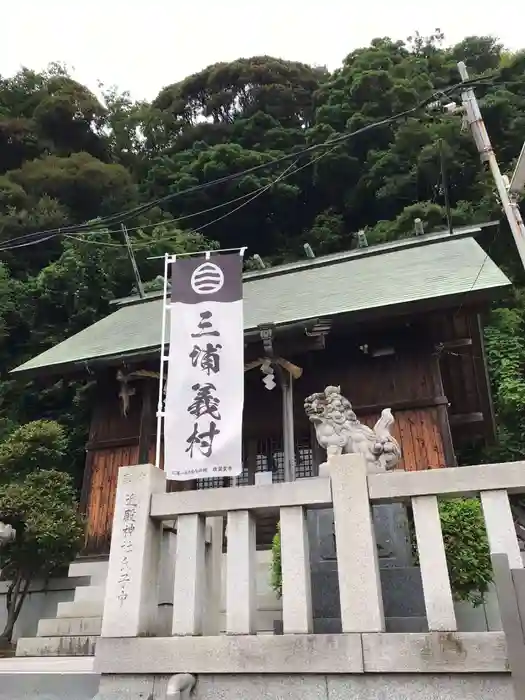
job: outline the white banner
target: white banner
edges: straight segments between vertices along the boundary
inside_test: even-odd
[[[242,256],[236,255],[216,255],[207,260],[184,257],[171,265],[171,302],[169,306],[169,356],[164,415],[164,466],[168,480],[186,480],[240,475],[242,471],[242,423],[244,392],[244,352],[242,278]]]

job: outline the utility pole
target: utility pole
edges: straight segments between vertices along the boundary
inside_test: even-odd
[[[525,226],[517,202],[518,187],[509,187],[507,180],[502,175],[487,132],[473,88],[468,87],[462,93],[462,101],[467,121],[473,136],[482,161],[488,163],[493,176],[504,212],[506,216],[517,247],[523,268],[525,269]],[[520,174],[525,166],[524,147],[519,160],[512,181],[518,183],[521,179]],[[469,79],[465,62],[458,62],[458,69],[463,83]]]
[[[142,282],[131,243],[126,226],[122,223],[121,226],[128,252],[132,266],[136,282],[137,288],[140,298],[145,298],[145,294]]]
[[[449,191],[448,178],[444,148],[444,143],[442,138],[440,141],[440,157],[441,179],[445,204],[447,224],[449,234],[453,234],[453,230],[451,212]]]

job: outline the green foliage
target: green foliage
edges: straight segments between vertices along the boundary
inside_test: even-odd
[[[478,499],[456,499],[440,502],[439,507],[444,544],[452,590],[456,600],[467,601],[476,607],[482,604],[492,578],[492,567],[490,557],[490,552],[481,505]],[[270,585],[280,598],[282,594],[282,576],[280,531],[279,526],[272,542],[272,559],[270,571]],[[417,547],[415,543],[415,535],[413,535],[413,546],[415,562],[418,563]]]
[[[487,357],[491,378],[493,398],[499,425],[499,438],[497,446],[491,450],[490,457],[506,460],[522,459],[525,453],[523,438],[525,431],[525,346],[524,342],[525,330],[525,298],[522,293],[516,293],[508,308],[497,308],[492,311],[490,323],[485,330],[485,340]]]
[[[478,499],[457,499],[440,502],[439,507],[444,543],[452,590],[457,600],[469,601],[475,606],[482,604],[489,585],[492,580],[492,568],[489,547],[481,504]]]
[[[47,578],[68,564],[79,552],[83,539],[83,523],[77,509],[72,479],[69,474],[57,470],[68,450],[64,429],[56,423],[49,421],[38,421],[23,426],[13,431],[0,445],[0,520],[10,523],[16,528],[16,540],[0,548],[0,579],[10,581],[6,598],[7,618],[5,628],[0,634],[0,644],[10,641],[14,626],[26,597],[31,582],[37,578]]]
[[[41,420],[32,422],[15,429],[0,445],[0,485],[7,485],[16,480],[23,479],[30,474],[45,470],[52,470],[60,467],[65,457],[67,449],[67,442],[64,429],[57,422]]]
[[[271,588],[275,591],[279,598],[282,596],[282,576],[281,553],[281,545],[280,528],[278,523],[277,530],[272,541],[272,560],[270,574],[270,582]]]
[[[3,580],[16,578],[19,574],[26,580],[32,580],[37,577],[45,578],[71,562],[79,551],[83,538],[83,523],[77,511],[71,477],[65,473],[54,470],[39,470],[27,475],[23,481],[15,481],[0,487],[0,510],[3,518],[21,522],[23,526],[15,542],[0,552]]]
[[[136,284],[118,224],[106,229],[96,224],[103,217],[132,209],[154,199],[159,205],[126,221],[146,289],[155,289],[163,262],[147,259],[168,252],[188,252],[213,247],[249,246],[247,268],[257,265],[252,256],[258,252],[268,265],[304,256],[303,244],[308,241],[317,255],[354,248],[356,231],[365,229],[369,244],[411,236],[415,218],[421,218],[426,232],[446,226],[441,173],[441,152],[447,163],[452,218],[455,225],[469,224],[501,216],[491,177],[482,168],[470,134],[461,129],[461,115],[424,112],[349,139],[334,148],[309,154],[184,196],[161,199],[220,177],[233,175],[394,115],[458,80],[456,61],[465,59],[473,76],[501,68],[503,81],[497,85],[485,84],[475,88],[503,171],[510,171],[521,148],[525,126],[525,52],[509,53],[490,37],[467,37],[454,47],[446,47],[440,29],[427,37],[417,33],[404,42],[382,37],[350,53],[334,72],[264,55],[218,63],[163,89],[152,103],[136,102],[124,91],[101,86],[101,99],[69,76],[65,68],[58,63],[39,73],[25,68],[10,77],[0,75],[0,247],[15,237],[90,221],[93,228],[77,236],[55,235],[37,244],[0,252],[0,441],[17,427],[36,420],[59,421],[69,437],[65,466],[79,486],[83,464],[91,392],[83,387],[91,378],[17,379],[9,370],[108,314],[111,299],[131,294]],[[525,307],[521,290],[524,283],[510,233],[504,229],[490,252],[516,282],[514,297],[494,307],[487,332],[487,348],[500,440],[497,450],[502,459],[524,457],[525,393],[522,387]]]

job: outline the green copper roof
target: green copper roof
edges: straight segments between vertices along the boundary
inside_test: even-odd
[[[443,303],[449,301],[452,307],[459,297],[464,304],[466,296],[491,295],[510,284],[509,280],[471,236],[477,228],[451,235],[435,234],[282,266],[248,273],[244,277],[244,302],[245,332],[254,331],[260,324],[271,323],[282,326],[300,321],[380,309],[384,310],[430,300]],[[17,368],[13,372],[47,373],[88,366],[93,361],[108,361],[125,356],[142,355],[159,350],[161,337],[162,301],[156,294],[144,300],[124,300],[117,303],[117,309],[105,318]]]

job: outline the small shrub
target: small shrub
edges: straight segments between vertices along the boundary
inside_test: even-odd
[[[282,596],[282,578],[281,553],[280,528],[278,523],[277,527],[277,531],[272,540],[272,552],[271,575],[270,584],[272,589],[275,591],[279,598]]]
[[[440,502],[439,507],[444,544],[452,590],[456,600],[468,601],[475,607],[481,605],[493,577],[489,546],[481,504],[478,499],[456,499]]]

